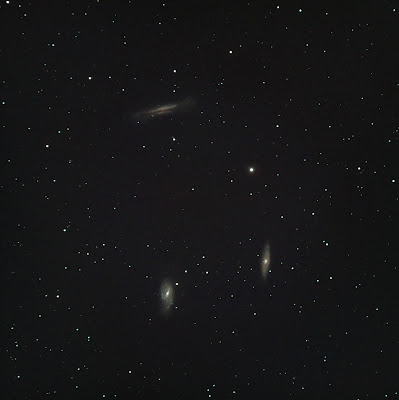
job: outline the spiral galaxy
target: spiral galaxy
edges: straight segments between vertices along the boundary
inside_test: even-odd
[[[164,280],[161,285],[160,292],[161,301],[162,309],[163,312],[168,312],[171,308],[173,304],[174,300],[174,288],[172,284],[169,280]]]

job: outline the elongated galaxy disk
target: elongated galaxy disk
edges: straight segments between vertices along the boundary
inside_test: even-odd
[[[174,301],[174,287],[172,283],[172,282],[167,279],[165,279],[161,284],[160,290],[161,304],[162,310],[165,314],[166,313],[172,308]]]
[[[268,272],[270,268],[271,256],[270,248],[270,244],[268,242],[265,246],[262,256],[261,261],[261,270],[262,278],[265,280],[267,277]]]
[[[133,115],[137,122],[143,121],[147,121],[150,119],[171,115],[175,113],[180,112],[189,111],[194,106],[195,102],[192,98],[186,98],[186,99],[173,103],[165,104],[150,108],[145,109],[138,112]]]
[[[154,108],[143,112],[144,113],[141,114],[155,117],[158,116],[171,114],[178,106],[177,104],[168,104],[170,105],[166,105]]]

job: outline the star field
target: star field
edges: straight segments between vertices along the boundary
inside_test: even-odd
[[[398,397],[398,345],[397,304],[398,251],[396,246],[398,214],[398,64],[397,59],[398,12],[392,1],[353,4],[250,2],[79,1],[34,3],[9,1],[0,3],[2,76],[0,93],[2,174],[0,182],[2,209],[2,320],[4,369],[1,398],[8,399],[389,399]]]

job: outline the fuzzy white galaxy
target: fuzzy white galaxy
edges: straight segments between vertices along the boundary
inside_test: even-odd
[[[264,249],[263,253],[261,257],[261,270],[262,278],[265,280],[267,277],[268,272],[270,268],[271,258],[270,245],[271,244],[267,243]]]
[[[166,313],[172,308],[174,301],[174,287],[172,283],[172,282],[167,279],[166,279],[161,283],[160,292],[162,310],[165,314]]]
[[[174,114],[178,112],[183,112],[188,111],[194,107],[195,103],[194,98],[187,98],[177,102],[160,105],[142,110],[135,113],[133,116],[138,122],[143,122],[149,120],[147,119],[152,119],[170,115]]]

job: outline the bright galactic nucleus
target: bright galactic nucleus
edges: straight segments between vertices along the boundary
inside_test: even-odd
[[[165,313],[169,312],[173,305],[174,301],[174,286],[170,280],[166,279],[161,283],[160,292],[160,294],[162,311]]]
[[[265,280],[267,277],[268,272],[270,268],[271,258],[270,244],[268,243],[267,243],[264,249],[263,253],[261,257],[261,270],[262,278]]]

